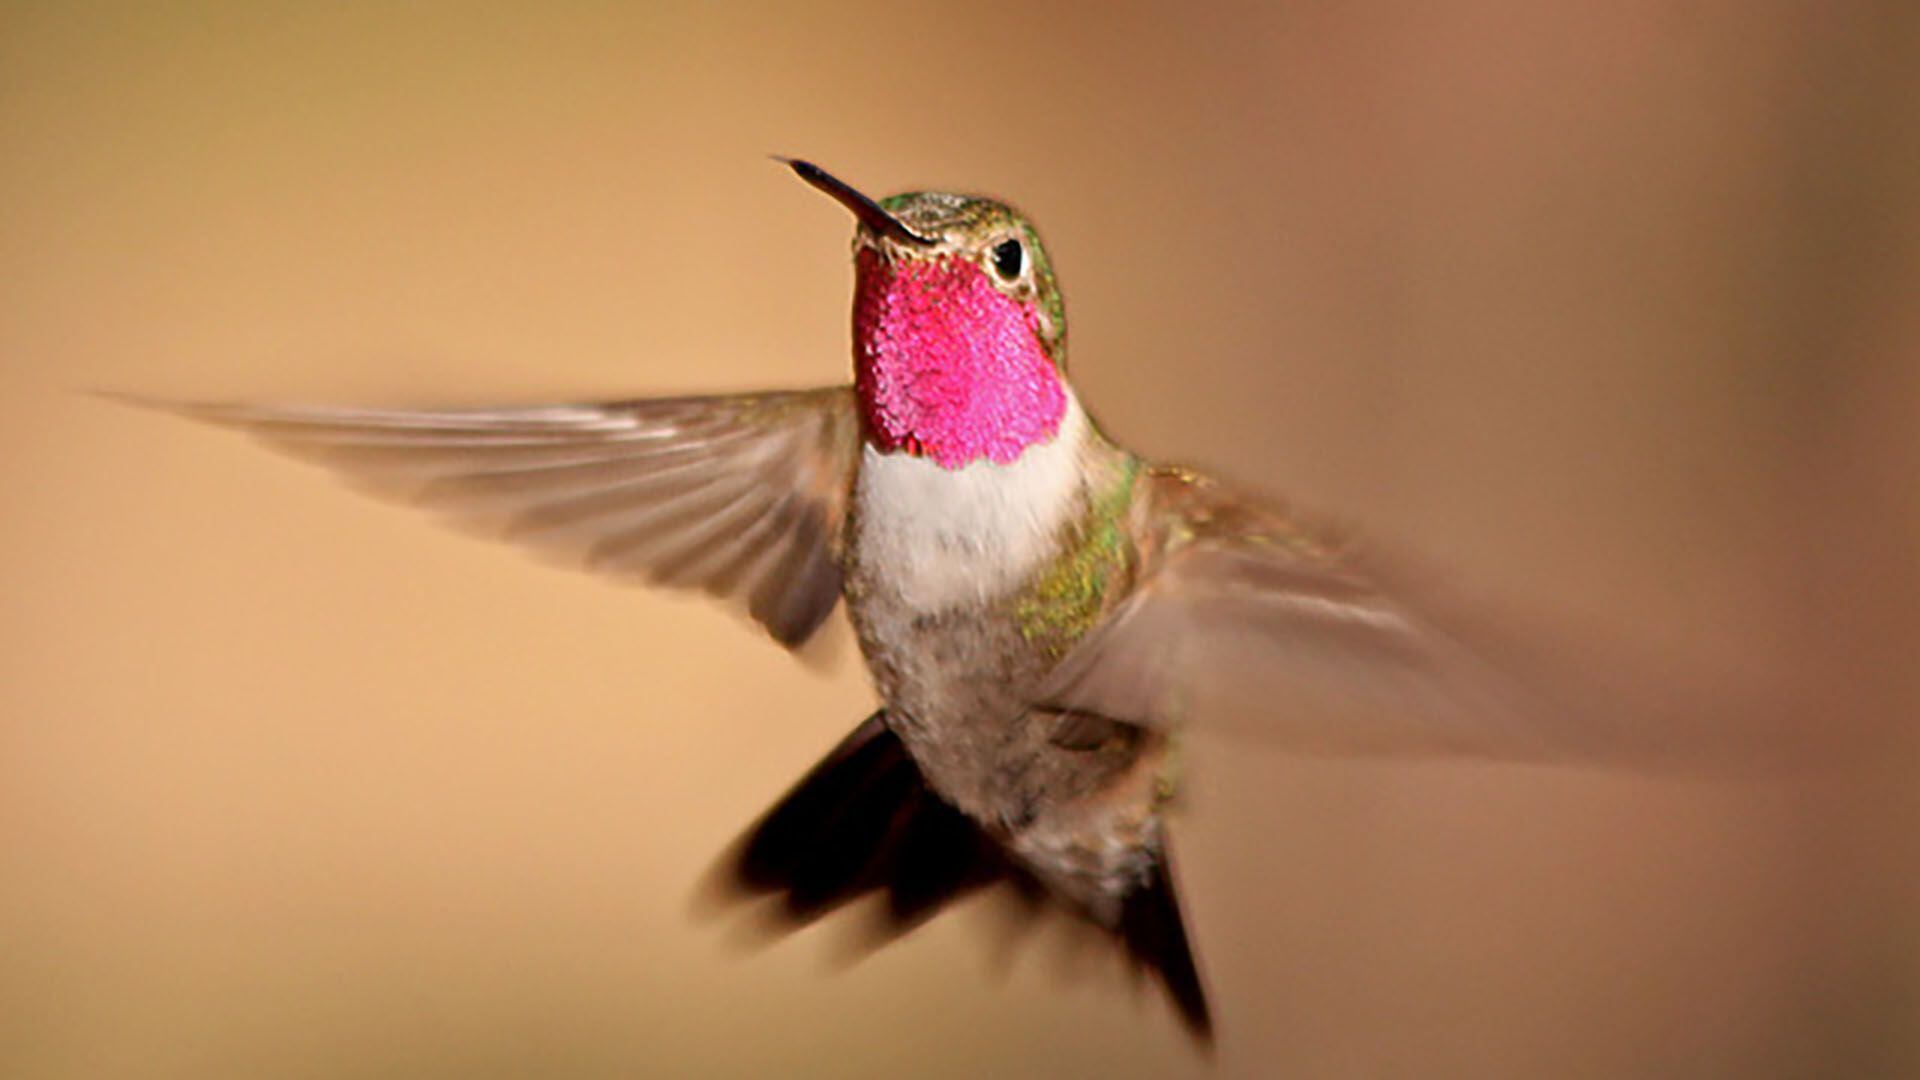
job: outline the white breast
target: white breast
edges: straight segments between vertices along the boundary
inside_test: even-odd
[[[862,565],[898,592],[901,600],[912,610],[931,612],[997,595],[1024,579],[1048,553],[1060,526],[1073,507],[1081,475],[1080,451],[1086,432],[1086,416],[1069,390],[1066,413],[1053,440],[1029,447],[1018,459],[1005,465],[982,459],[957,470],[947,470],[928,459],[866,447],[856,490],[858,543]]]

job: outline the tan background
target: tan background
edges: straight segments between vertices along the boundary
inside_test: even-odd
[[[1202,751],[1199,813],[1181,837],[1188,899],[1221,1014],[1220,1068],[1232,1075],[1878,1075],[1920,1070],[1914,707],[1920,321],[1916,321],[1916,23],[1909,5],[1637,2],[1575,6],[1487,1],[1449,6],[1296,4],[1183,16],[1144,8],[575,6],[540,14],[506,5],[7,5],[0,9],[0,400],[0,1063],[10,1075],[268,1075],[315,1072],[1175,1075],[1199,1069],[1164,1008],[1100,966],[1072,981],[1039,943],[1000,963],[981,950],[983,912],[944,918],[896,948],[841,971],[831,929],[754,953],[687,915],[692,888],[719,847],[871,706],[855,663],[809,671],[706,603],[612,588],[435,529],[226,436],[79,396],[79,390],[384,403],[490,402],[829,382],[847,377],[848,220],[760,155],[804,153],[876,192],[933,185],[1005,194],[1039,220],[1067,285],[1081,393],[1123,440],[1358,519],[1494,596],[1793,687],[1807,728],[1868,739],[1878,766],[1796,783],[1704,786],[1569,769],[1297,761],[1259,743]]]

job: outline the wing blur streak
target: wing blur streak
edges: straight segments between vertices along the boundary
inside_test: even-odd
[[[432,510],[461,527],[518,544],[547,557],[612,577],[695,589],[743,601],[748,613],[789,649],[806,641],[830,613],[841,595],[840,530],[858,450],[858,428],[850,387],[516,408],[410,410],[177,403],[131,398],[125,400],[246,432],[280,451],[326,466],[363,491]]]
[[[1624,680],[1591,679],[1563,659],[1589,660],[1583,643],[1528,643],[1482,619],[1468,618],[1333,531],[1312,528],[1284,510],[1244,500],[1204,477],[1177,468],[1148,472],[1133,509],[1140,562],[1136,588],[1062,660],[1036,698],[1045,704],[1160,730],[1174,729],[1203,701],[1207,711],[1255,717],[1259,734],[1307,753],[1407,756],[1463,754],[1500,758],[1653,764],[1728,750],[1701,724],[1687,731],[1685,720],[1705,715],[1676,685],[1634,698]],[[1650,701],[1670,689],[1671,701]]]

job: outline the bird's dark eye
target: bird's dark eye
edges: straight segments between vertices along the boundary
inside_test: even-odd
[[[1026,254],[1023,244],[1016,238],[1009,238],[994,246],[991,252],[991,259],[996,273],[1005,281],[1012,282],[1020,278],[1026,267]]]

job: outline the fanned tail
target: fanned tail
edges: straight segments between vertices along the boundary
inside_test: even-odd
[[[901,932],[924,921],[949,903],[977,889],[1019,875],[997,844],[969,819],[933,793],[903,746],[877,713],[854,730],[745,834],[731,859],[730,874],[734,884],[748,892],[781,896],[787,914],[798,923],[806,923],[876,890],[886,892],[888,918]]]
[[[1202,1043],[1210,1043],[1213,1035],[1211,1015],[1203,983],[1194,960],[1165,851],[1155,857],[1148,879],[1127,897],[1123,903],[1118,926],[1114,928],[1135,963],[1154,973],[1165,987],[1189,1032]]]
[[[877,712],[853,731],[744,834],[721,868],[731,886],[746,893],[779,897],[785,914],[797,927],[870,894],[885,894],[886,940],[908,931],[960,898],[990,885],[1005,884],[1038,901],[1045,887],[1010,858],[990,835],[931,790],[903,745]],[[1212,1041],[1210,1013],[1163,854],[1155,860],[1149,877],[1123,904],[1117,925],[1107,927],[1139,968],[1152,972],[1167,990],[1185,1026],[1202,1043]]]

